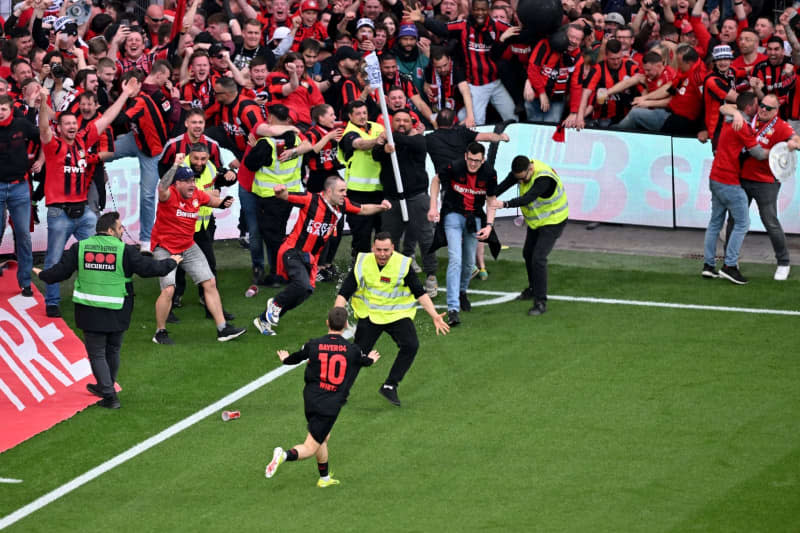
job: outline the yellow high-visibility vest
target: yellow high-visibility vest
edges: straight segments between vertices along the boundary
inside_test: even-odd
[[[256,195],[263,198],[275,196],[274,187],[277,185],[285,185],[288,192],[300,192],[302,183],[301,170],[303,157],[296,157],[282,162],[278,160],[278,153],[276,144],[274,139],[269,137],[262,137],[258,142],[265,141],[271,145],[273,156],[273,163],[268,166],[262,166],[259,170],[255,172],[252,188],[252,192]]]
[[[208,189],[212,188],[217,174],[217,170],[214,164],[210,161],[208,161],[201,175],[195,179],[195,183],[196,187],[204,192],[208,193]],[[208,206],[201,206],[198,210],[195,228],[195,232],[208,228],[213,212],[213,208]],[[190,161],[188,154],[181,166],[191,168]]]
[[[344,150],[338,149],[337,159],[345,165],[345,179],[348,190],[367,192],[383,191],[380,179],[381,163],[376,161],[372,157],[371,150],[362,150],[354,149],[350,158],[345,160]],[[349,121],[342,136],[354,131],[358,133],[362,139],[375,139],[385,130],[381,125],[373,122],[368,122],[370,127],[369,133]]]
[[[351,300],[355,316],[359,319],[368,317],[374,324],[387,324],[403,318],[414,319],[416,312],[416,300],[404,280],[409,271],[412,259],[395,251],[386,265],[379,269],[374,253],[359,253],[354,267],[354,273],[358,287]]]
[[[520,196],[524,195],[533,185],[536,179],[543,177],[548,177],[556,180],[556,188],[553,194],[548,198],[537,198],[532,202],[521,207],[521,211],[528,226],[532,229],[547,225],[554,225],[564,221],[568,218],[569,211],[566,193],[563,185],[557,173],[549,166],[539,160],[530,160],[534,167],[532,178],[529,182],[520,185]]]

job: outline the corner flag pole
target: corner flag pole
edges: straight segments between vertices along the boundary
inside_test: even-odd
[[[366,63],[366,71],[370,86],[378,88],[379,100],[384,120],[385,130],[388,142],[394,146],[394,143],[391,126],[391,118],[388,113],[386,105],[379,62],[376,52],[372,52],[365,57]],[[403,222],[408,222],[408,212],[406,200],[403,196],[403,187],[400,175],[396,152],[394,150],[390,155],[397,191],[401,198],[400,203]]]

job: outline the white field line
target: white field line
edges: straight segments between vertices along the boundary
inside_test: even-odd
[[[7,527],[105,473],[168,439],[227,406],[301,365],[279,367],[188,417],[94,468],[0,519],[0,530]]]
[[[0,520],[0,530],[5,528],[121,464],[157,445],[187,428],[297,367],[298,365],[278,367],[267,374],[148,439],[78,477],[10,514]],[[645,301],[553,295],[548,295],[548,300],[588,303],[699,310],[794,316],[800,316],[800,311],[796,311],[756,308],[731,307]],[[472,302],[473,306],[501,304],[514,300],[519,293],[469,289],[470,294],[494,296],[494,298]],[[443,287],[440,291],[447,292]],[[440,305],[436,307],[447,307]]]
[[[0,483],[10,483],[8,484],[17,483],[22,483],[22,480],[10,478],[0,478]]]

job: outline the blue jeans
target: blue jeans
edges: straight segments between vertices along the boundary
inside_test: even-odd
[[[448,249],[448,264],[446,277],[447,285],[447,310],[460,310],[459,293],[467,291],[470,280],[471,273],[475,263],[475,255],[478,241],[476,233],[466,232],[467,220],[465,216],[458,213],[451,212],[445,216],[444,223]],[[476,227],[480,227],[480,219],[476,217]]]
[[[252,266],[257,267],[264,268],[264,255],[262,237],[258,225],[258,216],[257,195],[245,189],[240,185],[238,189],[238,193],[240,201],[240,208],[245,218],[249,235],[249,247],[251,258]]]
[[[705,234],[704,249],[704,262],[709,265],[715,265],[716,247],[718,237],[725,220],[726,211],[730,211],[734,221],[734,226],[729,238],[725,253],[724,265],[732,267],[737,265],[740,249],[750,224],[747,195],[741,186],[724,184],[710,179],[709,185],[712,196],[712,205],[710,221]]]
[[[28,183],[24,181],[16,184],[0,183],[0,240],[5,232],[5,213],[8,209],[13,225],[15,247],[18,263],[17,277],[20,288],[28,287],[31,283],[32,255],[32,249],[30,228],[31,206],[30,192]]]
[[[139,234],[139,242],[151,242],[151,233],[155,218],[156,206],[155,198],[157,185],[159,180],[158,171],[158,162],[160,154],[149,158],[139,150],[132,132],[116,138],[114,145],[115,149],[113,160],[129,157],[137,157],[139,162],[139,219],[140,223]]]
[[[55,207],[47,207],[47,249],[44,267],[45,271],[60,261],[67,242],[73,234],[78,241],[83,240],[95,234],[95,229],[97,218],[93,211],[87,206],[82,217],[75,219],[68,217],[62,208]],[[60,305],[60,292],[59,283],[46,284],[45,297],[45,305]]]
[[[534,122],[543,122],[555,124],[559,124],[561,122],[561,118],[565,105],[565,101],[551,101],[550,106],[547,112],[543,112],[538,97],[531,101],[525,101],[525,108],[528,120]]]

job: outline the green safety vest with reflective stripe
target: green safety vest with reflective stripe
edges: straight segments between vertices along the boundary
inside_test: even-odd
[[[337,154],[337,159],[345,165],[345,179],[348,190],[367,192],[383,191],[380,179],[381,163],[373,160],[371,150],[363,150],[353,149],[350,159],[345,159],[344,151],[340,149]],[[368,133],[349,121],[343,132],[343,136],[351,132],[357,132],[362,139],[375,139],[385,130],[382,126],[373,122],[368,122],[371,131]]]
[[[274,189],[275,185],[285,185],[288,192],[300,192],[302,183],[301,169],[303,157],[297,157],[282,162],[278,160],[278,153],[275,141],[269,137],[262,137],[259,142],[263,140],[269,143],[272,149],[273,159],[273,163],[268,166],[262,166],[259,170],[255,172],[252,188],[252,192],[259,197],[271,197],[275,196]]]
[[[406,285],[404,279],[408,273],[412,259],[394,251],[384,268],[379,269],[374,253],[359,253],[354,267],[354,273],[358,287],[351,300],[355,316],[360,319],[369,317],[370,321],[376,324],[387,324],[403,318],[414,319],[416,312],[416,299]]]
[[[208,189],[212,187],[217,174],[217,170],[214,164],[208,161],[200,177],[195,178],[195,186],[208,194]],[[207,228],[213,215],[213,208],[208,206],[201,206],[198,210],[195,228],[195,232],[199,231]],[[186,167],[191,168],[189,155],[187,155],[182,165]]]
[[[87,306],[118,310],[123,307],[125,297],[127,293],[125,283],[131,280],[124,275],[123,260],[125,245],[122,241],[111,235],[97,235],[79,242],[78,255],[78,273],[73,292],[73,301]]]
[[[532,229],[547,225],[555,225],[567,219],[569,212],[566,193],[563,185],[557,173],[549,166],[542,162],[535,160],[530,160],[534,167],[532,178],[529,182],[520,184],[520,196],[524,195],[533,185],[536,179],[540,177],[548,177],[556,180],[556,188],[553,194],[548,198],[537,198],[532,202],[521,207],[521,211],[528,226]]]

